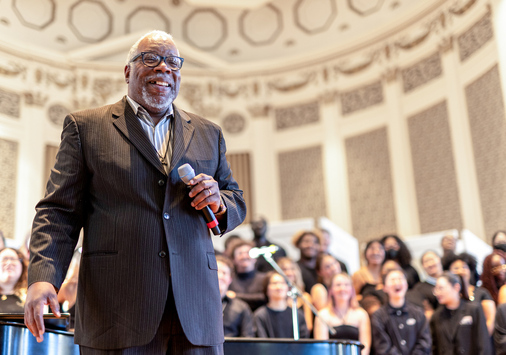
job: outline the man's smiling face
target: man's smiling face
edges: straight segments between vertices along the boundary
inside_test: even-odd
[[[167,110],[178,95],[180,83],[180,70],[171,70],[163,61],[157,66],[153,68],[144,65],[140,56],[139,58],[125,66],[125,78],[128,84],[128,95],[135,101],[144,107],[152,116],[163,115]],[[179,53],[173,41],[166,37],[152,35],[143,39],[139,44],[137,54],[144,52],[150,52],[155,53],[161,56],[178,56]]]

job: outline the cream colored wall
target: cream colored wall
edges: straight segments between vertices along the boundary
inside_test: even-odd
[[[421,234],[413,167],[407,123],[408,118],[443,100],[447,101],[456,182],[461,205],[456,207],[460,212],[464,225],[452,227],[469,229],[484,239],[485,234],[470,131],[464,88],[498,63],[497,34],[463,62],[459,58],[458,38],[491,11],[494,20],[494,8],[486,1],[449,1],[401,31],[378,39],[372,44],[346,55],[341,55],[293,70],[284,71],[281,67],[276,75],[256,70],[240,79],[235,79],[236,73],[230,75],[199,77],[198,81],[221,87],[238,87],[258,82],[261,89],[259,95],[229,98],[208,97],[210,103],[218,100],[224,115],[229,112],[240,112],[248,119],[248,127],[236,136],[226,136],[230,150],[252,151],[256,211],[275,220],[281,219],[281,202],[278,190],[284,184],[276,168],[277,155],[281,152],[322,144],[325,170],[322,185],[327,195],[326,203],[328,218],[352,234],[347,168],[344,140],[381,127],[387,127],[392,179],[394,188],[393,200],[396,218],[396,232],[402,235]],[[274,110],[270,110],[266,117],[255,118],[245,109],[259,102],[272,108],[291,106],[316,100],[320,105],[320,122],[276,132]],[[381,79],[383,87],[383,102],[343,117],[340,99],[341,93],[369,84]],[[440,53],[442,74],[408,93],[403,93],[403,81],[399,72],[435,53]],[[297,83],[314,74],[316,78],[300,88],[282,92],[267,89],[274,83]],[[369,67],[352,74],[345,74],[345,69],[372,57]],[[342,69],[326,81],[321,77],[324,69],[331,71],[336,66]],[[423,36],[424,40],[408,49],[401,49],[397,44],[414,43]],[[384,53],[386,47],[390,48],[390,57]]]
[[[182,92],[176,103],[181,107],[203,115],[220,124],[229,113],[238,113],[246,119],[244,131],[235,134],[225,133],[229,152],[250,152],[252,156],[252,176],[255,212],[273,221],[281,221],[283,204],[280,189],[290,187],[290,179],[310,178],[313,172],[301,170],[300,176],[282,177],[278,168],[278,154],[321,145],[323,166],[321,188],[325,190],[325,203],[328,219],[353,235],[353,229],[345,145],[346,139],[383,127],[387,128],[393,190],[392,202],[395,207],[395,231],[402,235],[421,234],[412,158],[408,131],[407,118],[445,99],[447,103],[453,153],[463,226],[481,237],[485,237],[479,190],[473,156],[473,151],[464,90],[467,85],[498,63],[501,33],[496,19],[501,8],[499,1],[476,0],[472,1],[446,1],[414,22],[401,28],[391,27],[387,34],[379,30],[357,44],[349,44],[340,51],[337,37],[335,55],[310,56],[298,63],[274,63],[270,66],[234,69],[221,72],[205,72],[194,69],[183,70]],[[20,241],[29,229],[34,213],[34,206],[43,193],[44,157],[45,145],[58,145],[62,126],[50,122],[47,111],[51,105],[60,104],[71,110],[117,101],[127,90],[122,81],[122,67],[72,62],[52,52],[29,57],[30,48],[0,48],[0,90],[12,91],[21,97],[21,117],[16,119],[0,112],[0,138],[19,142],[19,161],[17,172],[13,238]],[[460,62],[457,37],[466,31],[491,10],[496,33],[493,39],[487,42],[466,61]],[[400,71],[437,52],[441,55],[443,74],[409,93],[404,93]],[[312,102],[319,103],[319,121],[281,130],[276,129],[276,110]],[[382,82],[382,102],[346,115],[342,113],[343,94],[378,81]],[[41,99],[34,104],[29,104],[25,93],[31,93]],[[457,16],[452,10],[464,9],[466,4],[472,4],[468,10]],[[23,68],[18,75],[14,63]],[[413,48],[402,50],[410,42]],[[313,202],[302,199],[301,204]]]

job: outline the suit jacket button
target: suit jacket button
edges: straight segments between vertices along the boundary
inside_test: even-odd
[[[158,255],[162,258],[165,258],[166,254],[166,252],[164,251],[160,251]]]
[[[164,219],[168,220],[170,217],[171,216],[167,213],[164,213],[163,216]]]
[[[159,186],[164,186],[165,182],[163,179],[160,179],[158,182]]]

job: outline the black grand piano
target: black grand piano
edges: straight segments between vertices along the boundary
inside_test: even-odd
[[[79,346],[74,344],[74,333],[67,330],[69,322],[69,314],[64,313],[59,320],[50,315],[45,315],[46,332],[43,341],[39,344],[23,323],[23,314],[0,314],[0,355],[79,355]],[[359,355],[363,346],[358,341],[342,340],[331,340],[325,341],[309,339],[302,339],[298,340],[288,339],[237,338],[225,338],[224,355],[255,355],[259,354],[264,355]]]

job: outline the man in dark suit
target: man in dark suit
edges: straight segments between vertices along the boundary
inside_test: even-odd
[[[171,36],[162,31],[154,31],[142,37],[131,49],[125,67],[125,79],[128,84],[128,95],[115,104],[71,114],[66,117],[57,159],[48,182],[46,195],[37,205],[30,246],[29,286],[25,308],[25,322],[38,341],[42,341],[45,328],[42,319],[43,305],[50,305],[54,313],[59,314],[56,292],[64,280],[81,228],[84,228],[83,249],[77,299],[75,340],[80,346],[82,354],[163,354],[167,353],[218,354],[223,352],[222,308],[217,276],[217,266],[210,234],[200,210],[207,205],[216,215],[222,232],[231,230],[244,221],[246,210],[241,191],[233,177],[225,157],[226,147],[221,129],[207,120],[179,109],[172,104],[179,91],[180,71],[183,61]],[[179,179],[177,168],[188,162],[196,171],[190,189]]]

